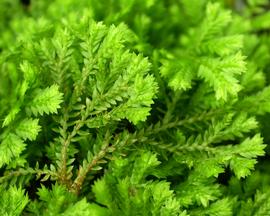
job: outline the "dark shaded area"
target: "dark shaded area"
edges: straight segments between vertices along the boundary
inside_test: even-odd
[[[229,185],[229,181],[231,178],[233,174],[231,170],[227,167],[226,166],[225,171],[224,173],[221,173],[218,175],[217,182],[220,184],[227,186]]]
[[[31,4],[31,0],[20,0],[21,4],[23,4],[25,6],[29,6]]]
[[[126,119],[122,119],[117,125],[116,130],[115,128],[114,134],[118,134],[126,130],[131,133],[134,133],[136,131],[136,127],[129,121]]]
[[[264,139],[264,143],[269,144],[270,144],[270,132],[269,134],[270,128],[270,123],[269,125],[270,119],[270,114],[268,114],[261,116],[257,117],[257,119],[259,122],[261,127],[260,128],[262,135]],[[266,149],[266,151],[269,155],[270,151],[270,146],[268,145]]]
[[[40,189],[42,184],[44,186],[48,189],[51,189],[53,184],[55,183],[49,180],[43,181],[42,183],[39,179],[37,182],[36,178],[33,178],[25,188],[30,199],[33,200],[37,199],[40,197],[37,194],[39,187]]]

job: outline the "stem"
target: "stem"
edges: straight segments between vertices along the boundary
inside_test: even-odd
[[[78,174],[71,187],[71,192],[72,192],[78,195],[79,194],[86,177],[100,162],[108,153],[112,153],[113,152],[117,149],[123,148],[125,145],[132,144],[140,140],[140,139],[133,136],[119,137],[117,137],[116,142],[115,140],[114,145],[110,146],[110,138],[107,133],[105,139],[105,143],[101,149],[93,158],[90,162],[85,165],[79,167]]]
[[[69,187],[71,183],[70,180],[71,176],[67,173],[67,165],[68,153],[67,155],[69,145],[70,145],[72,138],[75,137],[81,127],[83,126],[82,121],[81,121],[75,125],[72,131],[63,142],[62,144],[61,155],[60,167],[58,173],[59,179],[61,183],[66,185]]]
[[[193,116],[195,117],[186,118],[182,120],[177,120],[173,122],[166,123],[164,124],[159,127],[155,128],[150,127],[150,129],[147,129],[146,134],[147,136],[160,133],[161,132],[169,129],[178,127],[183,126],[186,124],[191,124],[195,122],[200,121],[211,118],[218,113],[222,113],[224,111],[218,110],[216,111],[211,111],[202,113],[199,115]]]
[[[24,176],[28,175],[32,175],[35,174],[39,176],[42,175],[50,175],[50,176],[55,178],[58,175],[55,172],[47,170],[34,169],[30,168],[28,169],[24,169],[20,168],[20,169],[15,171],[11,171],[4,175],[5,176],[0,177],[0,183],[2,183],[14,177]]]
[[[108,145],[110,144],[107,144],[102,147],[102,148],[98,153],[98,154],[93,157],[92,161],[85,166],[80,166],[79,171],[78,169],[78,174],[76,178],[71,186],[71,191],[76,194],[78,195],[81,189],[87,174],[93,170],[93,168],[97,166],[100,160],[104,158],[110,148],[110,153],[112,150],[112,148]]]
[[[68,148],[72,140],[77,134],[81,128],[82,127],[83,127],[88,116],[93,106],[93,105],[89,107],[86,106],[85,112],[83,112],[84,107],[81,108],[81,113],[83,113],[81,119],[77,121],[73,128],[72,132],[67,136],[63,137],[64,138],[62,144],[61,154],[61,158],[58,173],[58,177],[60,182],[70,188],[70,187],[72,183],[70,179],[71,179],[72,175],[71,173],[67,173],[67,168],[68,152]],[[74,94],[72,94],[71,103],[69,107],[67,108],[66,113],[66,117],[64,121],[65,122],[63,127],[66,132],[67,128],[67,124],[69,108],[76,101],[76,94],[79,98],[79,95],[75,93],[77,92],[76,90]]]
[[[167,102],[167,111],[163,119],[164,124],[165,123],[169,122],[172,119],[172,115],[174,111],[178,101],[181,96],[181,92],[179,91],[175,93],[172,96],[172,100],[169,102]]]
[[[78,195],[79,194],[86,177],[100,162],[107,154],[112,152],[116,150],[124,147],[124,146],[133,144],[137,142],[145,142],[148,136],[159,133],[162,131],[172,128],[181,126],[199,121],[210,118],[218,112],[210,111],[211,112],[204,113],[200,115],[191,118],[187,118],[183,120],[167,123],[157,128],[153,128],[151,127],[146,130],[146,133],[138,133],[125,136],[121,136],[117,138],[114,145],[112,146],[109,145],[109,140],[110,142],[109,136],[106,136],[104,140],[105,143],[99,152],[94,156],[90,162],[85,165],[80,166],[77,176],[70,188],[71,192],[72,192]],[[190,151],[194,151],[195,150],[212,152],[212,148],[205,146],[177,146],[167,145],[163,147],[172,152]]]

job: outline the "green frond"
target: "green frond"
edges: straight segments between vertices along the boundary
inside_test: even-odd
[[[19,106],[15,106],[15,108],[14,106],[5,118],[3,122],[2,127],[8,126],[16,117],[16,115],[20,112],[20,108]]]
[[[62,102],[62,100],[63,94],[59,92],[58,87],[57,85],[53,85],[43,90],[39,89],[40,90],[36,91],[35,96],[31,102],[29,108],[31,111],[35,116],[40,115],[53,113],[57,113],[57,109],[59,109]]]
[[[247,69],[246,73],[243,74],[241,81],[241,85],[243,86],[243,90],[241,91],[247,92],[251,92],[255,90],[261,89],[265,86],[266,80],[265,74],[259,69],[258,69],[256,65],[250,63],[248,64],[247,65]]]
[[[232,19],[230,11],[228,11],[222,10],[220,4],[216,3],[208,3],[206,9],[205,13],[205,17],[199,28],[196,33],[195,31],[194,33],[194,37],[196,34],[198,38],[196,40],[195,45],[197,45],[197,47],[203,42],[213,38],[215,35],[219,35],[223,32],[224,28],[225,27],[230,23]]]
[[[245,72],[245,65],[244,58],[240,52],[222,59],[211,58],[213,59],[203,59],[199,68],[198,76],[204,79],[208,84],[214,88],[216,97],[217,99],[221,99],[226,101],[228,99],[229,95],[236,96],[242,88],[238,80],[235,76],[244,72]]]
[[[173,59],[165,60],[162,62],[162,66],[160,71],[161,75],[167,79],[168,79],[168,84],[172,89],[177,90],[183,90],[185,91],[191,88],[193,79],[195,79],[195,68],[192,68],[192,62],[187,60],[187,59],[182,58],[180,62],[178,59]]]
[[[240,113],[239,115],[233,118],[232,114],[225,115],[221,121],[217,121],[217,122],[213,119],[212,124],[209,128],[204,134],[204,142],[211,143],[218,143],[225,140],[232,140],[236,138],[237,137],[243,137],[245,133],[247,133],[257,128],[258,124],[255,118],[251,117],[249,118],[246,113]]]
[[[270,104],[269,103],[270,93],[270,89],[269,87],[265,87],[264,89],[255,94],[248,96],[247,96],[238,102],[236,107],[239,109],[243,110],[252,114],[262,115],[266,113],[269,113],[270,109],[269,111]]]
[[[34,119],[28,118],[29,119],[25,119],[21,122],[20,123],[16,129],[16,134],[24,140],[30,139],[28,140],[32,141],[35,140],[38,134],[41,130],[41,128],[38,123],[38,119]]]
[[[1,167],[6,164],[9,164],[13,159],[18,158],[25,148],[26,146],[22,139],[18,136],[16,134],[10,133],[1,141],[0,148],[1,155],[0,160],[0,167]]]
[[[59,215],[66,216],[107,216],[108,214],[108,210],[96,204],[92,203],[91,204],[87,203],[86,199],[82,199],[66,209],[66,211]]]
[[[214,202],[207,208],[199,208],[194,211],[191,212],[191,215],[197,216],[202,215],[224,216],[229,216],[233,215],[233,204],[232,200],[229,200],[229,198],[224,198],[226,199],[221,199]]]
[[[213,55],[216,54],[220,56],[227,56],[234,53],[239,50],[243,48],[243,36],[241,35],[229,35],[231,36],[226,36],[213,39],[204,43],[203,44],[201,49],[203,53],[209,53]]]
[[[29,199],[27,195],[25,195],[25,190],[21,189],[22,188],[10,187],[7,189],[0,187],[1,196],[0,203],[0,211],[1,215],[10,216],[18,216],[22,214],[22,212],[28,203],[29,201]]]
[[[25,81],[31,85],[35,81],[37,73],[35,68],[27,61],[23,61],[20,65],[20,68],[24,75],[24,77]]]
[[[7,216],[12,215],[85,216],[141,216],[188,216],[226,216],[237,215],[244,216],[269,215],[270,209],[269,140],[270,101],[269,70],[270,63],[269,12],[270,3],[266,0],[112,0],[42,0],[36,1],[0,0],[0,133],[0,215]]]
[[[149,181],[142,184],[142,180],[146,178],[147,174],[151,173],[151,170],[159,164],[156,156],[149,152],[143,152],[141,157],[134,153],[134,166],[129,168],[130,165],[126,159],[119,159],[113,163],[108,172],[103,179],[97,181],[93,186],[93,190],[98,201],[102,204],[108,207],[110,214],[138,215],[142,214],[153,215],[179,215],[184,212],[180,211],[180,205],[177,199],[175,199],[173,193],[170,189],[169,183],[164,181],[157,182]],[[130,170],[128,176],[123,175],[126,169]],[[104,191],[108,195],[104,197]]]
[[[270,209],[269,191],[265,192],[257,191],[255,195],[254,199],[249,198],[246,203],[242,201],[239,211],[239,215],[243,216],[247,216],[256,215],[256,216],[269,215]],[[249,210],[247,213],[246,209],[250,209]]]
[[[192,174],[191,174],[186,182],[182,183],[177,186],[176,191],[177,197],[182,206],[187,207],[194,204],[205,207],[209,206],[209,202],[216,201],[221,195],[221,191],[218,184],[213,184],[213,179],[201,178],[195,173],[194,173]]]
[[[223,151],[219,152],[221,156],[223,153],[223,157],[227,157],[230,167],[234,172],[239,179],[243,177],[245,177],[249,175],[254,168],[254,167],[257,162],[256,158],[259,156],[263,156],[265,154],[264,150],[266,146],[266,145],[263,144],[263,140],[261,136],[258,134],[254,136],[255,137],[245,139],[245,140],[238,145],[236,146],[232,146],[224,147]]]

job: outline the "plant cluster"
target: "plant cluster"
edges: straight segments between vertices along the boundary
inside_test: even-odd
[[[42,0],[36,1],[0,0],[0,193],[0,215],[103,216],[108,215],[203,216],[227,216],[231,215],[248,216],[270,216],[270,167],[267,144],[270,140],[270,85],[269,81],[270,51],[270,21],[269,2],[265,0],[199,0]]]

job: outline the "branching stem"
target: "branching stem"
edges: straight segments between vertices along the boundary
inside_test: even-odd
[[[102,149],[98,152],[97,156],[96,154],[90,163],[89,163],[85,166],[80,166],[79,171],[78,169],[78,174],[71,187],[71,191],[76,194],[80,194],[79,193],[81,189],[85,179],[88,173],[91,172],[94,167],[96,167],[99,161],[104,158],[108,151],[110,147],[109,148],[109,144],[107,144],[102,147]],[[110,151],[111,153],[111,150]]]

